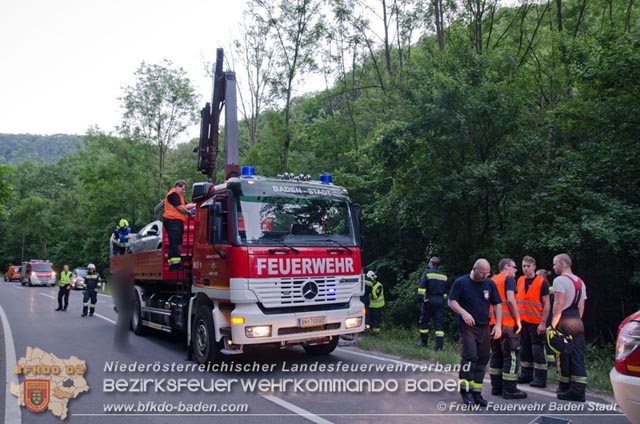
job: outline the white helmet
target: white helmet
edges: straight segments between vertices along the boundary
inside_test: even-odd
[[[87,268],[90,269],[94,269],[95,271],[95,265],[91,263],[89,264],[88,264]]]
[[[377,276],[374,271],[368,271],[366,275],[367,278],[372,279],[376,279],[377,277]]]

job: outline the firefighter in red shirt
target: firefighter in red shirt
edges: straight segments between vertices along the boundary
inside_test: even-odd
[[[183,180],[177,180],[173,189],[169,191],[165,199],[164,204],[163,226],[167,233],[169,241],[168,250],[168,263],[170,271],[177,271],[182,269],[182,258],[181,260],[184,225],[187,221],[191,209],[196,205],[192,203],[186,204],[183,195],[186,190],[187,183]]]

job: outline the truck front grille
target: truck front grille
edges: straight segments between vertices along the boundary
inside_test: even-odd
[[[256,294],[260,302],[266,308],[273,308],[287,306],[300,306],[342,303],[347,303],[353,295],[360,287],[360,279],[356,277],[342,277],[329,276],[325,277],[304,277],[258,280],[250,282],[249,286]]]

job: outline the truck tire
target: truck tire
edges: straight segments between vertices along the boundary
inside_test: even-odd
[[[138,298],[136,293],[135,295],[136,297],[133,302],[132,307],[131,313],[130,324],[131,329],[136,335],[141,336],[145,333],[145,328],[142,322],[141,306]]]
[[[191,340],[191,345],[196,361],[200,364],[204,364],[214,362],[220,360],[220,352],[221,344],[215,341],[214,323],[211,308],[202,304],[197,310],[192,323]]]
[[[330,342],[326,344],[319,345],[303,346],[304,350],[309,354],[314,356],[327,355],[333,352],[336,348],[338,344],[339,340],[339,336],[333,336]]]

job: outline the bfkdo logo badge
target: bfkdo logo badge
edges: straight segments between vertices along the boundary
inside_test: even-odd
[[[50,399],[50,380],[28,380],[24,380],[24,389],[23,387],[25,407],[32,412],[41,412],[47,409]]]

